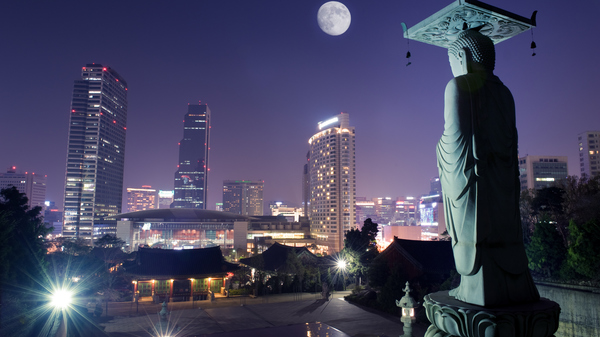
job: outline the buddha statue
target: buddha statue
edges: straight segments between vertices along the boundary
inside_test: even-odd
[[[514,101],[510,91],[493,72],[495,64],[495,50],[492,40],[475,29],[461,31],[447,52],[454,77],[445,88],[444,131],[436,149],[440,181],[442,186],[444,211],[448,232],[452,239],[452,246],[456,267],[461,276],[460,286],[450,291],[450,295],[458,300],[479,306],[494,307],[535,301],[539,300],[539,294],[529,272],[522,236],[519,209],[520,190]]]

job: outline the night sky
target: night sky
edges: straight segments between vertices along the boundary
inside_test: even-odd
[[[406,67],[407,42],[402,36],[401,21],[410,27],[451,3],[447,0],[413,1],[393,0],[342,0],[352,13],[352,23],[345,34],[331,37],[320,30],[315,15],[324,1],[238,0],[166,1],[3,1],[0,5],[0,172],[15,164],[19,170],[48,175],[47,198],[62,206],[69,111],[74,79],[79,79],[81,67],[94,62],[110,66],[128,81],[128,117],[124,188],[148,185],[158,189],[172,189],[178,158],[178,144],[183,134],[182,122],[188,103],[207,103],[212,111],[212,128],[208,209],[222,200],[222,182],[226,179],[265,180],[264,202],[282,200],[294,205],[301,204],[301,178],[310,136],[315,133],[317,123],[341,112],[350,113],[350,124],[356,128],[356,158],[357,196],[376,197],[418,196],[429,191],[429,179],[437,174],[435,147],[443,129],[443,90],[452,76],[445,49],[410,41],[411,65]],[[516,101],[520,155],[568,155],[570,175],[579,174],[577,133],[600,129],[599,50],[595,33],[600,31],[600,2],[594,0],[569,2],[552,0],[487,0],[488,3],[526,17],[538,9],[537,26],[534,30],[537,56],[532,57],[530,31],[497,45],[496,75],[511,89]]]

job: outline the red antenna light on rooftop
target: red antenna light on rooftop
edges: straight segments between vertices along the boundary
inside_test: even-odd
[[[105,67],[104,66],[103,71],[106,71],[108,69]]]

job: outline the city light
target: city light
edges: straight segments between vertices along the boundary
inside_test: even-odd
[[[50,305],[55,308],[60,309],[65,309],[71,305],[73,296],[73,292],[69,290],[65,289],[59,289],[50,295]]]

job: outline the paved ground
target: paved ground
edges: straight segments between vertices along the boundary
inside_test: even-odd
[[[304,323],[321,322],[338,329],[347,334],[354,337],[398,336],[403,333],[399,317],[389,315],[365,309],[347,302],[341,297],[345,294],[336,293],[331,301],[320,300],[316,294],[304,294],[300,296],[292,294],[272,295],[267,297],[251,298],[217,298],[214,302],[204,301],[192,303],[169,303],[170,319],[180,330],[176,336],[200,336],[233,331],[248,330],[248,335],[252,335],[252,329],[278,327]],[[136,315],[135,304],[125,303],[110,303],[109,316],[115,315],[112,319],[102,324],[109,335],[114,337],[133,336],[147,336],[158,319],[157,313],[160,309],[160,305],[141,302]],[[412,329],[415,336],[422,336],[425,331],[424,327],[417,326]]]

